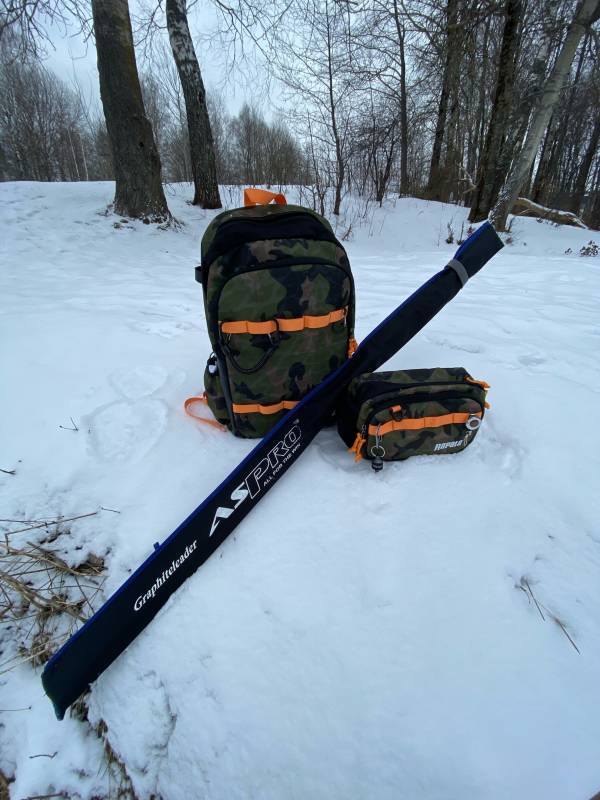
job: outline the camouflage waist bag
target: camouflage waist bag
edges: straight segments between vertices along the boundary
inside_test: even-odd
[[[213,350],[205,371],[205,399],[217,421],[239,436],[249,438],[262,437],[310,390],[344,362],[354,347],[354,284],[347,256],[324,217],[299,206],[287,205],[284,196],[260,190],[245,190],[245,207],[220,213],[207,228],[201,244],[202,262],[195,275],[202,284],[208,331]],[[277,204],[258,205],[273,199]]]
[[[363,458],[371,460],[373,469],[379,471],[383,466],[383,461],[403,460],[414,455],[457,453],[473,441],[488,406],[486,402],[487,382],[474,380],[463,368],[437,369],[366,373],[353,380],[338,408],[338,431],[357,461]]]

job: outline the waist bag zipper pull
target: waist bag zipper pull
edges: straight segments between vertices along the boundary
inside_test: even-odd
[[[372,469],[377,472],[381,471],[383,468],[383,456],[385,456],[385,450],[381,444],[381,438],[379,432],[382,425],[378,425],[375,437],[375,445],[371,449],[371,454],[373,457],[371,464]]]

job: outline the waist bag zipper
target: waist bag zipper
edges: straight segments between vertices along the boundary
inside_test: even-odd
[[[373,457],[371,464],[372,469],[377,472],[381,471],[383,468],[383,458],[385,455],[385,450],[381,443],[381,439],[380,432],[381,424],[379,424],[375,436],[375,444],[371,449],[371,454]]]

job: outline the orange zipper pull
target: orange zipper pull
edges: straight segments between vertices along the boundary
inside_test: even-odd
[[[361,451],[366,442],[366,440],[359,431],[357,435],[353,444],[347,451],[355,453],[355,462],[362,460],[363,456]]]
[[[476,385],[478,385],[486,391],[490,389],[490,385],[485,381],[481,380],[477,380],[473,378],[469,375],[467,375],[465,379],[467,382]]]

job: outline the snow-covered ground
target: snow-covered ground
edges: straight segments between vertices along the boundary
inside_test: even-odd
[[[415,458],[374,473],[364,461],[356,466],[333,430],[323,431],[302,459],[92,688],[89,720],[106,722],[111,747],[125,763],[140,799],[275,800],[529,798],[585,800],[600,788],[600,428],[599,424],[600,260],[576,255],[595,233],[523,219],[513,225],[513,240],[421,334],[391,360],[389,368],[462,366],[491,384],[491,409],[474,444],[459,456]],[[107,511],[75,522],[53,545],[74,564],[89,552],[107,556],[106,594],[112,592],[254,445],[196,423],[183,414],[182,400],[200,389],[209,347],[198,284],[193,281],[201,234],[212,215],[185,204],[190,187],[174,187],[167,199],[185,229],[167,232],[136,222],[113,228],[118,218],[99,214],[112,198],[112,184],[0,184],[1,303],[0,468],[17,474],[0,474],[0,517],[34,519]],[[0,768],[9,779],[11,799],[63,791],[75,799],[111,794],[99,738],[74,717],[56,722],[36,671],[24,664],[0,675]],[[357,283],[358,339],[449,259],[456,246],[445,243],[447,221],[458,235],[466,209],[409,199],[389,202],[347,244]],[[14,546],[34,538],[35,531],[11,537]],[[12,646],[5,628],[2,661]],[[523,587],[529,584],[545,619]]]

